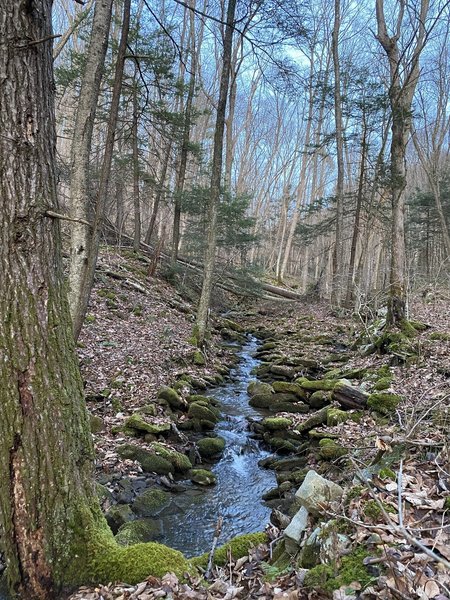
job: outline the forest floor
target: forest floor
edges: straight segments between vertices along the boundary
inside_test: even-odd
[[[340,532],[352,549],[363,549],[363,577],[359,568],[345,580],[320,572],[314,585],[305,586],[306,570],[292,560],[290,565],[269,566],[273,543],[260,546],[214,570],[207,588],[202,577],[181,582],[172,574],[160,579],[152,577],[138,585],[116,584],[81,589],[71,596],[72,600],[183,598],[202,599],[225,598],[317,599],[331,597],[337,600],[384,598],[450,599],[450,576],[447,567],[450,560],[450,456],[448,446],[450,382],[450,305],[448,298],[436,296],[427,302],[417,298],[411,302],[411,316],[427,326],[412,336],[410,357],[404,347],[385,353],[367,353],[360,350],[374,335],[369,321],[347,314],[338,314],[323,303],[262,301],[229,312],[242,328],[274,341],[271,355],[260,357],[285,369],[289,380],[289,370],[316,380],[333,369],[365,393],[395,394],[401,402],[388,410],[361,410],[358,418],[320,424],[319,437],[334,441],[343,452],[325,459],[318,445],[307,456],[305,465],[343,486],[346,495],[340,505],[331,504],[322,518],[348,524]],[[128,254],[109,251],[102,254],[87,319],[79,341],[79,354],[89,410],[93,417],[97,480],[115,494],[119,478],[138,478],[144,476],[169,487],[174,483],[171,478],[143,473],[139,462],[121,457],[116,449],[129,440],[122,429],[127,418],[145,405],[156,405],[151,423],[164,425],[167,421],[167,406],[158,402],[158,390],[187,378],[196,384],[197,394],[221,381],[235,360],[234,350],[221,344],[220,331],[233,337],[230,322],[218,316],[208,354],[200,357],[190,341],[195,313],[194,295],[188,285],[178,291],[161,278],[147,278],[147,265]],[[312,415],[279,411],[275,415],[290,422],[285,440]],[[333,568],[338,572],[349,549],[337,549]],[[279,538],[281,525],[278,521],[268,528],[269,539]],[[173,443],[178,450],[188,452],[181,438]],[[149,442],[141,437],[132,441],[145,449]],[[270,372],[262,370],[260,379],[270,382]],[[280,484],[279,508],[285,507]],[[311,365],[301,373],[298,364]],[[311,521],[309,532],[317,526],[317,520]],[[103,509],[107,510],[110,500],[106,499]],[[229,308],[222,300],[221,309]]]

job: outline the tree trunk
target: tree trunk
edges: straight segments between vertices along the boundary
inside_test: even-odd
[[[79,273],[80,283],[78,290],[76,309],[73,313],[74,336],[76,340],[81,330],[84,320],[93,283],[99,247],[102,221],[104,216],[114,145],[120,98],[130,19],[130,12],[131,0],[124,0],[122,31],[118,51],[114,79],[110,112],[108,123],[104,155],[95,207],[95,212],[92,230],[88,240],[85,260],[82,265]]]
[[[106,51],[111,20],[112,0],[97,0],[94,12],[93,23],[85,68],[81,85],[78,107],[75,122],[71,153],[71,180],[70,184],[71,212],[72,218],[90,222],[92,218],[90,207],[89,162],[93,130]],[[76,338],[80,330],[84,317],[83,302],[84,278],[92,233],[86,225],[79,222],[71,224],[71,243],[69,271],[69,302]]]
[[[161,173],[159,180],[155,198],[152,209],[152,212],[149,225],[145,237],[145,243],[149,246],[154,231],[156,220],[158,214],[159,208],[160,203],[164,195],[165,183],[168,168],[172,149],[172,140],[168,142]]]
[[[207,221],[208,225],[208,233],[204,264],[204,274],[201,295],[196,320],[195,333],[199,346],[203,345],[208,325],[208,313],[212,288],[216,249],[218,208],[220,200],[224,134],[226,110],[230,73],[234,18],[237,0],[228,0],[227,15],[223,48],[223,62],[215,127],[210,196]]]
[[[134,227],[133,248],[136,253],[139,252],[141,237],[141,222],[140,207],[139,184],[139,163],[138,140],[138,108],[137,85],[137,73],[135,73],[135,78],[133,92],[133,129],[132,133],[133,143],[133,194],[134,216]]]

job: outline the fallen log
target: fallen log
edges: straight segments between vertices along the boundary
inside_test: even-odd
[[[368,394],[360,388],[348,384],[344,381],[338,381],[335,386],[332,393],[332,399],[338,402],[342,408],[349,409],[363,409],[367,407]]]

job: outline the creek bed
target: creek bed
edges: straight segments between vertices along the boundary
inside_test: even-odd
[[[275,477],[272,471],[263,469],[258,466],[258,461],[271,454],[261,448],[248,429],[247,417],[261,417],[261,413],[248,405],[247,385],[253,378],[250,371],[261,362],[253,357],[259,342],[252,336],[239,353],[239,362],[230,375],[232,380],[219,387],[209,391],[208,395],[219,400],[222,417],[214,432],[225,439],[226,445],[224,455],[212,469],[218,479],[215,486],[199,489],[195,486],[189,487],[187,491],[174,497],[170,507],[158,516],[162,523],[163,536],[161,542],[184,553],[188,558],[209,551],[211,546],[215,527],[219,516],[223,516],[223,524],[219,544],[223,544],[231,538],[237,535],[262,531],[269,520],[271,509],[262,503],[261,497],[267,490],[275,485]]]

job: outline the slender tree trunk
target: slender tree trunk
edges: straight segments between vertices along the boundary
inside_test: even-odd
[[[133,129],[132,133],[133,147],[133,194],[134,216],[134,227],[133,248],[136,253],[140,251],[141,233],[140,195],[139,184],[139,175],[140,171],[139,166],[138,135],[138,114],[137,79],[137,74],[136,72],[133,91]]]
[[[343,234],[344,224],[343,214],[344,192],[344,156],[343,133],[342,108],[340,73],[339,48],[340,14],[340,0],[335,0],[334,7],[334,25],[332,37],[332,49],[334,72],[334,105],[336,136],[337,168],[336,201],[336,219],[335,242],[333,261],[333,272],[332,301],[339,305],[342,297],[344,281],[343,272],[344,274],[344,253]]]
[[[117,57],[113,87],[110,113],[108,121],[106,141],[98,191],[96,199],[94,216],[91,235],[89,238],[85,262],[81,266],[79,293],[77,300],[76,310],[73,314],[74,335],[77,340],[83,324],[93,283],[99,248],[102,222],[104,215],[109,181],[112,161],[120,98],[130,19],[130,12],[131,0],[124,0],[123,19],[121,34]]]
[[[166,151],[159,180],[155,198],[152,209],[152,212],[149,225],[145,237],[145,243],[149,246],[153,234],[158,213],[160,204],[165,192],[165,183],[172,150],[172,139],[167,145]]]
[[[75,219],[91,222],[92,214],[90,208],[89,161],[94,124],[111,20],[112,0],[97,0],[94,11],[93,23],[85,68],[82,81],[74,129],[71,153],[71,179],[70,186],[71,208],[71,216]],[[69,274],[69,301],[75,336],[79,334],[84,316],[83,304],[84,292],[84,279],[92,232],[88,226],[80,222],[71,224],[71,234]]]
[[[204,273],[202,289],[196,320],[195,333],[199,346],[203,345],[208,326],[208,316],[213,280],[215,262],[218,210],[220,200],[225,121],[230,73],[234,21],[236,5],[236,0],[228,0],[227,14],[223,50],[223,62],[216,119],[211,180],[211,188],[207,222],[208,226],[208,232],[204,263]]]

